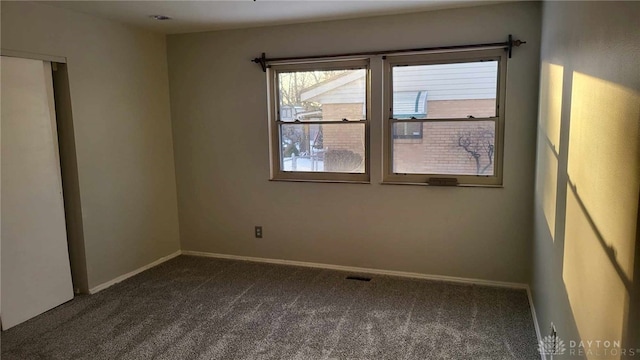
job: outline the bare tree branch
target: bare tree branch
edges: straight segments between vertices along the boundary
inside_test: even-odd
[[[476,173],[479,175],[483,174],[493,165],[494,147],[494,143],[495,133],[493,129],[479,126],[477,128],[470,131],[460,132],[458,134],[458,146],[468,153],[474,160],[476,164]]]

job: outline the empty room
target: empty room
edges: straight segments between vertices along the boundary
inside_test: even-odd
[[[545,359],[640,359],[640,2],[596,1],[251,1],[1,1],[0,318],[1,359]]]

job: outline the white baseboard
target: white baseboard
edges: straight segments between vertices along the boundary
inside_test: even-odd
[[[537,317],[532,296],[530,287],[528,285],[526,289],[532,317],[537,338],[538,342],[538,344],[542,341],[542,337],[541,332],[537,318]],[[547,360],[545,354],[540,352],[541,360]]]
[[[366,268],[347,266],[308,262],[279,259],[274,259],[223,254],[196,251],[182,250],[182,254],[186,255],[217,258],[256,262],[297,266],[326,269],[351,272],[384,275],[441,281],[459,283],[489,286],[522,289],[528,289],[528,284],[494,281],[487,280],[436,275],[399,271]]]
[[[181,249],[169,255],[161,258],[160,258],[146,265],[135,270],[120,276],[114,279],[94,287],[89,289],[89,294],[94,294],[107,288],[117,283],[121,282],[146,270],[156,266],[160,264],[178,256],[182,254]]]

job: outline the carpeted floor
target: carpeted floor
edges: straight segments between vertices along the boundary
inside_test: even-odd
[[[181,256],[94,295],[78,298],[1,334],[2,359],[329,359],[540,359],[526,291],[371,275],[372,281],[347,280],[345,272],[227,260]]]

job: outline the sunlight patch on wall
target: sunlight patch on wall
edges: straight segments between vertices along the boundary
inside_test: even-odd
[[[568,186],[567,192],[566,227],[566,234],[564,250],[563,278],[571,307],[578,331],[582,340],[621,340],[624,315],[625,303],[628,299],[624,284],[611,264],[609,257],[603,250],[597,235],[590,226],[588,219],[588,214],[583,212],[578,199]]]
[[[587,211],[607,243],[617,249],[617,258],[627,277],[631,277],[632,271],[640,182],[639,130],[640,112],[640,95],[634,91],[606,81],[576,72],[573,77],[573,89],[571,111],[568,168],[569,179],[577,187],[577,191]]]
[[[639,132],[640,110],[640,95],[636,92],[613,83],[574,71],[572,85],[569,148],[565,243],[563,267],[563,278],[581,339],[621,340],[625,303],[628,299],[627,285],[632,279],[640,180]]]
[[[540,125],[541,131],[545,134],[549,141],[553,146],[557,154],[560,141],[560,133],[563,86],[563,76],[564,68],[560,65],[543,62],[541,70],[541,78],[540,105],[539,109],[540,113]]]
[[[537,157],[538,167],[536,185],[536,196],[541,203],[551,237],[555,243],[556,208],[557,192],[558,154],[560,143],[560,131],[562,104],[563,80],[563,67],[559,65],[543,62],[541,70],[539,120],[538,152]]]

